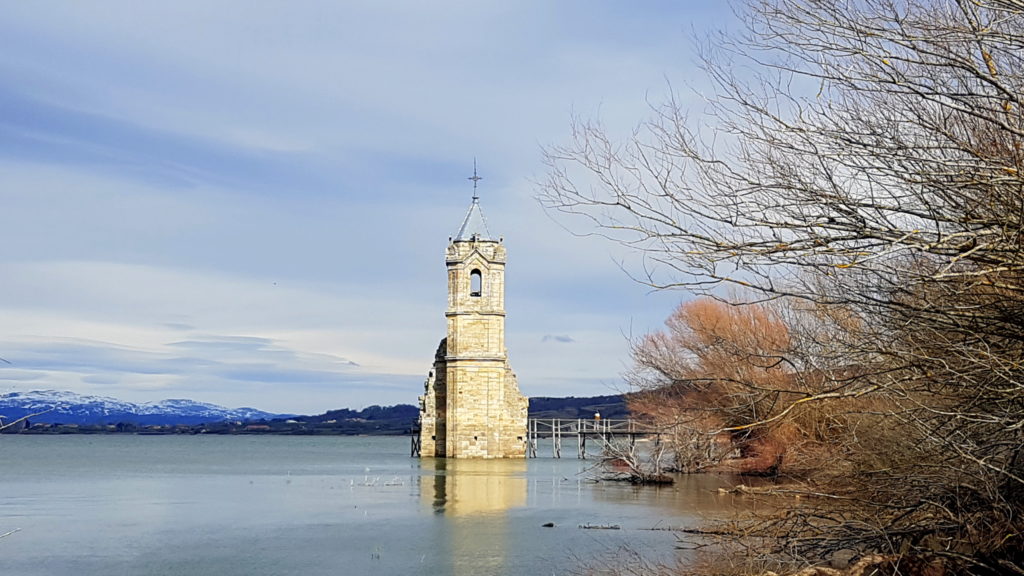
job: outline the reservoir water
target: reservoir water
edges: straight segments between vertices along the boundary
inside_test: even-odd
[[[0,571],[4,574],[79,576],[217,575],[221,576],[387,574],[543,575],[572,573],[583,565],[603,562],[626,550],[665,562],[681,558],[674,532],[652,528],[695,527],[735,505],[731,497],[718,494],[717,487],[732,483],[728,477],[682,475],[672,487],[638,487],[618,482],[594,482],[593,461],[543,458],[511,461],[452,461],[410,458],[407,437],[157,436],[52,436],[0,435],[0,536]],[[619,530],[581,529],[587,525],[619,525]]]

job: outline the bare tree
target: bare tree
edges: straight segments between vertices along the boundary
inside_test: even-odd
[[[664,465],[667,454],[667,445],[661,442],[645,443],[642,447],[632,440],[599,437],[601,448],[600,462],[592,468],[600,471],[599,478],[606,480],[626,481],[636,484],[658,485],[663,484],[672,484],[675,478],[664,473],[670,468]]]
[[[706,102],[711,116],[691,120],[674,100],[666,103],[625,142],[616,142],[596,123],[576,121],[571,144],[547,150],[548,177],[541,185],[541,200],[550,208],[590,220],[584,229],[642,249],[646,259],[643,281],[658,288],[682,288],[721,297],[723,287],[740,286],[756,300],[784,300],[797,315],[792,336],[801,351],[797,372],[819,378],[769,417],[750,415],[748,426],[765,426],[827,405],[850,440],[838,455],[853,469],[830,489],[831,512],[809,506],[764,526],[780,544],[774,551],[813,561],[842,546],[935,561],[940,568],[963,573],[1024,573],[1024,214],[1024,7],[1016,0],[751,0],[744,14],[747,33],[739,38],[718,37],[708,43],[704,67],[718,89]]]

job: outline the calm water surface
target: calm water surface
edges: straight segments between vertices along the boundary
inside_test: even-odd
[[[0,436],[0,534],[18,530],[0,540],[0,573],[30,575],[215,575],[474,574],[536,575],[569,573],[584,563],[627,547],[653,558],[672,559],[677,556],[674,533],[649,528],[699,525],[704,517],[719,515],[734,504],[731,497],[717,494],[717,487],[731,482],[726,477],[684,476],[670,488],[638,488],[623,483],[593,482],[585,471],[592,461],[547,458],[513,461],[451,461],[409,458],[406,437],[152,436],[13,436]],[[590,530],[577,527],[586,524],[619,524],[622,530]]]

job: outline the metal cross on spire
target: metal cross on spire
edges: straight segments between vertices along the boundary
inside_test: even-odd
[[[474,158],[474,169],[473,176],[466,179],[473,181],[473,200],[475,201],[479,199],[477,191],[478,181],[484,179],[478,176],[477,171],[477,165],[476,158]]]

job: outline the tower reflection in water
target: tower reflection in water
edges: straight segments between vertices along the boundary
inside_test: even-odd
[[[421,496],[424,506],[428,506],[442,519],[448,542],[444,549],[437,550],[437,554],[448,554],[452,562],[452,574],[472,574],[499,573],[506,560],[506,553],[509,542],[507,510],[525,505],[527,500],[526,459],[494,459],[490,460],[425,458],[421,462],[424,474],[421,478]]]

